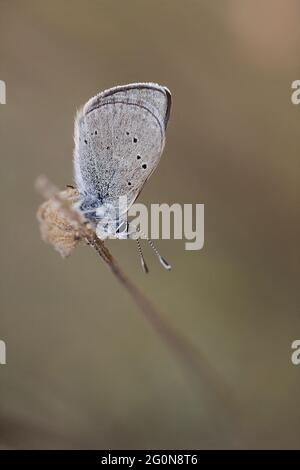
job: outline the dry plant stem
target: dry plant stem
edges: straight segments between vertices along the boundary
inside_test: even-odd
[[[140,290],[130,279],[117,262],[103,242],[98,238],[92,225],[85,220],[80,212],[73,207],[68,200],[63,198],[56,187],[45,177],[40,177],[37,181],[36,187],[38,191],[43,197],[47,199],[51,197],[55,199],[66,216],[78,231],[78,235],[85,240],[87,244],[93,247],[109,267],[119,282],[127,291],[153,328],[167,344],[172,352],[179,358],[185,367],[185,371],[189,370],[193,375],[189,374],[194,383],[196,379],[201,387],[201,400],[205,400],[205,405],[209,405],[215,408],[217,403],[221,410],[225,410],[232,417],[228,419],[237,418],[237,403],[232,393],[209,364],[205,356],[200,354],[199,350],[192,347],[163,317],[154,306]]]

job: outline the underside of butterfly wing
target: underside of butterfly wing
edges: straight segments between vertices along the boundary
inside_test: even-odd
[[[87,102],[82,111],[78,113],[75,125],[75,149],[74,153],[75,179],[82,198],[81,208],[89,218],[96,217],[95,209],[104,204],[116,205],[120,196],[127,196],[127,210],[136,198],[146,181],[157,166],[164,147],[165,139],[165,132],[170,110],[170,93],[166,88],[153,84],[134,84],[114,88],[101,93]]]

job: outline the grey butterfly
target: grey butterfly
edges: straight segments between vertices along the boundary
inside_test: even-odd
[[[145,183],[155,169],[159,161],[165,145],[165,133],[171,109],[171,93],[167,88],[153,83],[134,83],[105,90],[89,100],[77,114],[75,122],[75,141],[74,160],[75,180],[80,195],[79,208],[87,218],[97,226],[97,234],[101,239],[101,234],[109,233],[117,238],[123,238],[125,233],[120,231],[123,222],[123,218],[141,191]],[[152,241],[148,240],[164,267],[170,269],[169,264],[159,255]],[[126,196],[126,204],[122,212],[114,210],[119,206],[119,198]],[[138,246],[144,270],[148,270],[142,254],[140,245],[138,240]]]

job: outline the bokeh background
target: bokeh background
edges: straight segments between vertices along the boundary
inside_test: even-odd
[[[291,82],[300,78],[300,3],[296,0],[117,0],[0,0],[0,78],[7,84],[7,104],[0,107],[1,179],[1,247],[0,336],[7,344],[7,365],[0,367],[0,448],[298,448],[300,444],[300,368],[291,363],[291,342],[300,337],[299,266],[299,195],[300,107],[291,104]],[[213,395],[214,406],[206,407],[204,397],[210,386],[199,374],[200,389],[194,390],[178,360],[148,324],[141,312],[92,250],[82,245],[69,259],[63,261],[53,249],[41,241],[35,212],[42,201],[33,188],[35,179],[42,172],[62,188],[72,181],[73,120],[76,110],[95,93],[111,86],[139,81],[152,81],[167,85],[173,93],[173,107],[168,131],[166,148],[160,164],[139,198],[140,203],[205,203],[205,247],[200,251],[185,251],[183,241],[160,241],[160,250],[173,265],[171,274],[164,271],[146,247],[151,274],[143,276],[133,241],[109,241],[109,246],[129,275],[160,310],[167,320],[201,352],[221,383],[228,385],[239,405],[235,411]],[[244,424],[229,434],[227,424],[236,416]]]

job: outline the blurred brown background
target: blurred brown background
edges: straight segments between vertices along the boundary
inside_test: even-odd
[[[0,78],[7,84],[7,105],[0,105],[1,172],[1,244],[0,339],[7,341],[7,366],[0,366],[0,447],[7,448],[211,448],[223,447],[280,448],[299,447],[300,368],[291,364],[291,341],[300,338],[299,272],[299,192],[300,106],[291,105],[291,82],[300,78],[300,3],[296,0],[222,0],[125,0],[63,0],[0,0]],[[199,252],[185,251],[183,241],[160,241],[160,250],[173,265],[172,273],[165,272],[147,249],[146,253],[151,269],[150,276],[143,276],[133,241],[109,241],[110,248],[132,278],[168,318],[207,358],[221,380],[230,385],[240,400],[246,429],[242,436],[227,436],[217,404],[215,413],[202,405],[201,392],[195,394],[177,361],[153,331],[128,296],[93,251],[83,246],[64,262],[52,248],[41,241],[35,214],[41,200],[34,190],[35,177],[44,172],[60,187],[72,182],[73,119],[77,108],[99,91],[112,86],[137,81],[152,81],[167,85],[173,93],[173,108],[167,136],[167,144],[161,163],[138,200],[142,202],[205,203],[205,248]]]

